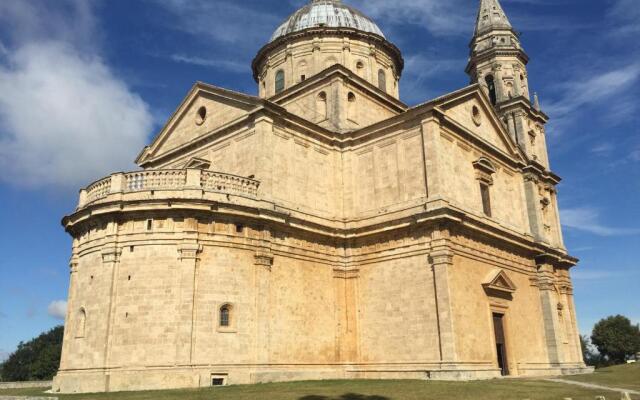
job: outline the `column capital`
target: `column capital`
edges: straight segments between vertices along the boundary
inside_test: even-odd
[[[101,250],[102,259],[103,263],[108,263],[112,262],[114,263],[119,261],[122,250],[114,246],[114,247],[105,248]]]
[[[258,266],[262,266],[266,269],[270,271],[273,264],[274,257],[273,256],[270,252],[262,251],[258,251],[254,256],[254,265]]]
[[[452,251],[448,249],[441,249],[433,251],[429,254],[429,262],[435,266],[440,265],[453,265],[453,256],[454,256]]]
[[[194,260],[198,260],[199,256],[203,249],[203,246],[196,243],[183,243],[178,246],[178,252],[180,260],[187,260],[189,259]]]

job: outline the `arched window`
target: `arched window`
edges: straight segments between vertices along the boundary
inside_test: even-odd
[[[489,94],[490,99],[492,104],[495,105],[497,102],[496,88],[495,86],[494,77],[491,75],[487,75],[485,79],[487,86]]]
[[[325,120],[327,117],[327,97],[326,92],[323,91],[318,94],[316,102],[316,111],[318,120],[321,121]]]
[[[356,103],[356,96],[353,92],[349,92],[348,95],[347,116],[348,119],[354,122],[356,122],[356,114],[357,110]]]
[[[283,91],[285,87],[285,74],[283,70],[279,70],[276,72],[275,81],[275,94],[279,93]]]
[[[227,304],[225,304],[220,308],[219,315],[219,326],[222,328],[229,328],[231,325],[231,305]]]
[[[380,69],[378,72],[378,88],[383,91],[386,92],[386,75],[384,70]]]
[[[81,308],[78,313],[76,325],[76,338],[83,338],[85,337],[86,329],[86,312],[84,308]]]

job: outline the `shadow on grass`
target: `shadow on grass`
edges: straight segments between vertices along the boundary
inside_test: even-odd
[[[374,395],[368,396],[370,395],[364,395],[352,393],[348,393],[338,397],[331,397],[315,395],[310,395],[299,398],[299,400],[391,400],[390,398],[381,396]]]

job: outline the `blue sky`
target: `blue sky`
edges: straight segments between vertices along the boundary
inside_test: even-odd
[[[133,159],[178,105],[193,83],[198,80],[255,95],[257,88],[250,73],[250,61],[279,23],[306,0],[1,0],[0,5],[0,267],[0,359],[20,343],[61,322],[68,285],[70,242],[59,221],[74,209],[79,188],[114,171],[134,169]],[[640,263],[635,255],[640,245],[640,88],[640,17],[639,0],[501,0],[531,59],[529,71],[531,90],[539,93],[543,109],[553,118],[547,129],[552,169],[565,179],[559,189],[566,245],[582,262],[573,272],[581,332],[587,333],[599,318],[620,312],[640,323]],[[478,0],[346,0],[376,20],[388,38],[402,49],[407,65],[401,81],[401,98],[411,105],[468,85],[468,78],[464,73]]]

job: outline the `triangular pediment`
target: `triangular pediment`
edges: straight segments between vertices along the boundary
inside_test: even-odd
[[[491,290],[504,293],[508,293],[510,294],[515,292],[517,288],[513,282],[509,277],[505,271],[501,270],[497,270],[492,272],[485,281],[482,286],[487,290]]]
[[[136,161],[139,165],[143,165],[146,160],[160,156],[178,148],[185,146],[210,132],[241,118],[262,104],[262,100],[256,97],[235,92],[199,82],[195,84],[176,111],[154,139],[150,145],[144,149]]]
[[[450,124],[471,135],[476,139],[484,142],[499,151],[519,161],[523,161],[525,157],[510,135],[486,96],[477,84],[466,89],[452,93],[434,101],[437,107],[444,112],[446,119]]]
[[[184,168],[203,169],[203,170],[210,169],[212,163],[208,160],[196,157],[192,157],[185,165]]]

